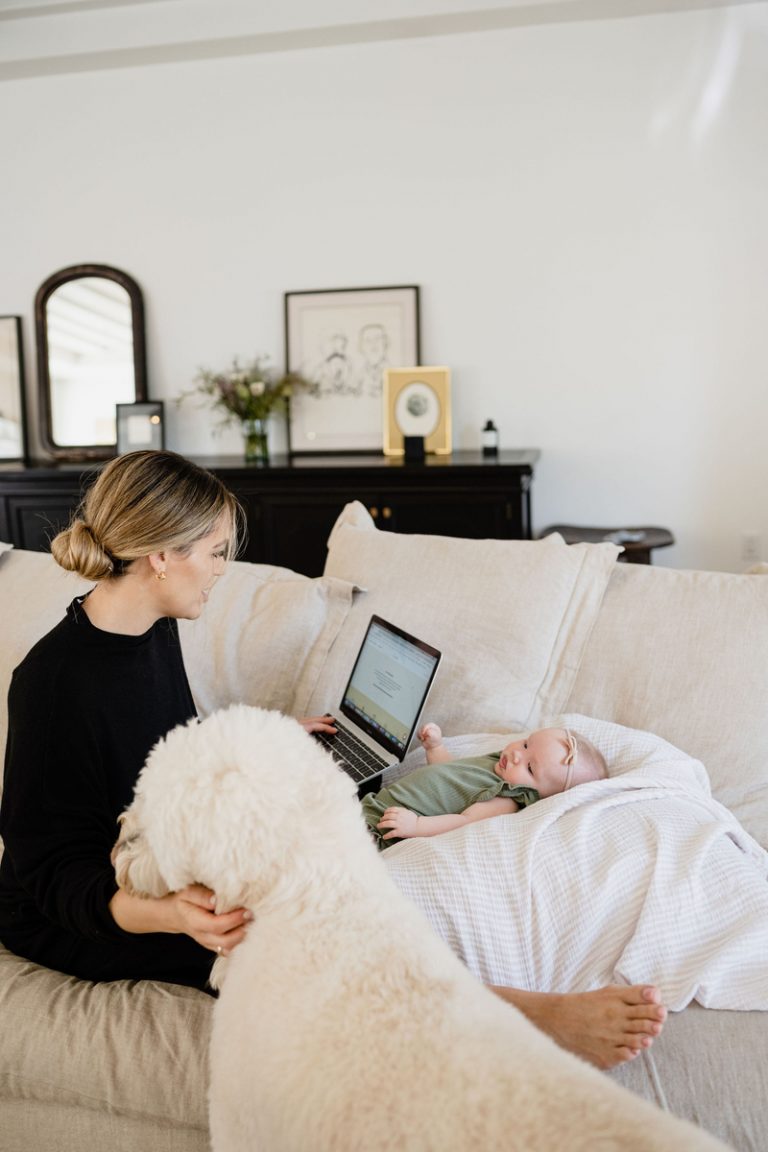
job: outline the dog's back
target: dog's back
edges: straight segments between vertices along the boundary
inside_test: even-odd
[[[616,1152],[706,1152],[723,1146],[638,1099],[556,1045],[474,979],[403,901],[382,868],[383,889],[359,888],[355,907],[329,916],[272,912],[256,923],[235,955],[215,1011],[211,1056],[211,1126],[214,1152],[243,1152],[260,1147],[275,1152],[389,1152],[393,1150],[456,1152],[542,1152],[612,1150]]]

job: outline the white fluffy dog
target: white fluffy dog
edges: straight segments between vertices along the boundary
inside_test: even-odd
[[[174,730],[150,754],[123,824],[116,865],[121,884],[157,896],[197,881],[214,890],[221,909],[244,905],[255,914],[246,937],[226,962],[226,979],[215,1007],[211,1048],[210,1125],[215,1152],[381,1152],[391,1150],[457,1152],[510,1150],[592,1152],[713,1151],[723,1146],[709,1136],[641,1101],[556,1045],[472,977],[390,879],[360,815],[354,785],[298,723],[273,712],[239,706]]]

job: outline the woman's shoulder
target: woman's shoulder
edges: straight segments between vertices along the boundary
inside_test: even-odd
[[[62,619],[32,646],[14,671],[14,678],[35,676],[41,673],[50,673],[59,666],[62,660],[72,653],[77,629],[75,612],[79,600],[75,600],[70,605]]]

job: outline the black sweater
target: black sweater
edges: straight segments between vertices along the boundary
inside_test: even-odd
[[[150,749],[169,729],[194,717],[195,710],[183,663],[176,620],[162,619],[140,637],[112,634],[93,627],[77,598],[69,607],[65,619],[35,645],[13,674],[9,695],[9,724],[0,825],[5,850],[0,867],[0,939],[14,952],[52,968],[94,980],[153,977],[204,986],[211,955],[187,937],[162,934],[129,934],[118,928],[107,907],[117,888],[109,857],[117,835],[117,816],[131,801],[136,779]]]

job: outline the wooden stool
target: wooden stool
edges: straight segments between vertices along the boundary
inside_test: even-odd
[[[669,546],[675,543],[674,535],[667,529],[659,527],[615,528],[599,528],[570,525],[550,525],[539,534],[540,539],[553,533],[559,533],[568,544],[584,542],[594,543],[608,541],[621,545],[624,549],[617,559],[624,562],[643,564],[651,564],[651,550]]]

